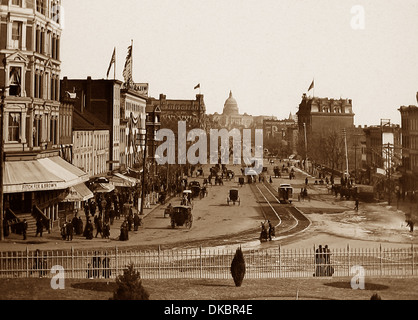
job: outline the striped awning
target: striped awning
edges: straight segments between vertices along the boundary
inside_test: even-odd
[[[3,177],[4,193],[16,193],[55,190],[63,190],[88,181],[88,174],[62,159],[61,157],[46,158],[24,161],[5,161],[4,166]]]

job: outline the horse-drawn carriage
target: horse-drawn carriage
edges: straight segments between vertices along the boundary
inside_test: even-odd
[[[201,193],[201,187],[196,185],[192,186],[190,188],[192,192],[192,199],[199,198],[201,199],[202,198]]]
[[[273,168],[275,178],[280,178],[281,176],[281,172],[279,167],[277,166],[275,166],[274,169]]]
[[[238,189],[230,189],[229,194],[227,199],[228,207],[231,201],[234,205],[235,205],[237,202],[239,206],[240,204],[240,200],[239,193]]]
[[[171,218],[171,227],[173,228],[177,227],[184,226],[190,229],[192,226],[193,221],[192,208],[189,206],[175,206],[172,211]]]

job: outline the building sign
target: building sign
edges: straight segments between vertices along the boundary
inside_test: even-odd
[[[22,185],[22,191],[25,192],[35,191],[50,190],[56,189],[58,188],[58,184],[56,183],[36,183],[34,184],[26,184]]]

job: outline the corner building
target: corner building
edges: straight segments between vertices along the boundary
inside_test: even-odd
[[[25,218],[29,223],[28,235],[34,230],[35,219],[41,219],[48,228],[58,224],[60,215],[58,205],[67,194],[70,187],[83,183],[87,180],[87,175],[61,158],[62,143],[68,145],[69,141],[60,141],[69,134],[63,132],[72,123],[71,115],[60,113],[60,74],[61,70],[60,51],[60,42],[62,30],[60,24],[60,0],[1,0],[0,13],[0,88],[5,89],[2,95],[3,109],[3,134],[5,157],[3,172],[4,197],[5,233],[9,232],[9,227]],[[68,125],[63,125],[64,119]]]

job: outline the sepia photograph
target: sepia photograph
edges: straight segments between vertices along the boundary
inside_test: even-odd
[[[139,306],[157,317],[198,318],[218,317],[255,318],[270,314],[265,309],[280,301],[418,300],[418,240],[413,226],[418,219],[418,0],[209,0],[0,0],[0,301],[71,301],[148,300]]]

